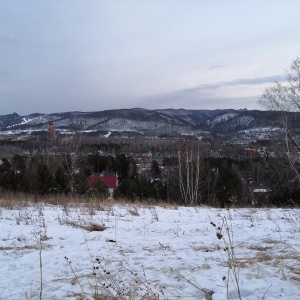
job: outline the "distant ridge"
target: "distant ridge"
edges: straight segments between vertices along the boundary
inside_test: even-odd
[[[260,134],[260,138],[264,138],[264,134],[268,131],[268,135],[280,132],[280,117],[278,113],[273,111],[221,109],[215,110],[162,109],[156,109],[152,110],[140,108],[135,108],[131,109],[120,109],[89,112],[78,112],[80,111],[45,114],[37,113],[21,116],[16,113],[0,116],[0,135],[27,134],[34,135],[42,131],[46,131],[49,122],[55,122],[58,133],[72,131],[85,131],[96,136],[106,136],[110,132],[110,136],[127,137],[164,138],[198,138],[227,139],[235,139],[253,132]],[[300,113],[290,113],[292,116],[291,120],[293,128],[300,133]]]

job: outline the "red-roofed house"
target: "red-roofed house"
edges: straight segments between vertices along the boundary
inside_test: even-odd
[[[92,190],[95,186],[95,182],[96,183],[98,179],[100,179],[107,185],[109,192],[110,196],[112,196],[114,191],[118,184],[118,178],[115,173],[104,172],[100,173],[93,173],[87,178],[89,186]]]

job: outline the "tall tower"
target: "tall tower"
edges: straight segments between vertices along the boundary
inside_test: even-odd
[[[55,124],[54,122],[50,122],[48,125],[48,140],[51,141],[55,141],[56,139],[56,133]]]

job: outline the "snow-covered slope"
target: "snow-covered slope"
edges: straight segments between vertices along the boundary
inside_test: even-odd
[[[228,210],[194,207],[161,206],[113,205],[103,203],[99,206],[67,204],[63,206],[52,206],[41,203],[29,205],[18,205],[11,200],[10,205],[1,205],[0,258],[1,269],[0,276],[0,299],[18,300],[23,299],[130,299],[134,300],[147,299],[211,299],[215,300],[238,299],[238,291],[242,300],[270,300],[278,299],[291,300],[300,299],[300,277],[299,273],[300,247],[299,209],[232,209]],[[8,203],[8,199],[1,199],[3,204]],[[237,279],[233,277],[232,271],[236,271]]]
[[[20,116],[16,114],[0,116],[0,128],[3,135],[6,131],[10,133],[23,131],[30,132],[41,130],[46,130],[49,122],[55,122],[57,130],[80,130],[114,132],[138,132],[146,137],[151,136],[167,135],[171,134],[201,136],[227,137],[227,140],[231,136],[243,130],[254,130],[257,128],[276,128],[280,127],[280,116],[277,112],[237,110],[189,110],[181,109],[151,110],[137,108],[133,109],[110,110],[95,112],[71,112],[47,114],[33,114],[26,116]],[[300,131],[300,113],[291,113],[291,122],[292,128]]]

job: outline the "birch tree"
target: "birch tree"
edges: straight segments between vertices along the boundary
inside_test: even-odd
[[[178,153],[179,178],[180,192],[185,204],[190,205],[194,205],[200,203],[199,190],[198,192],[199,187],[200,167],[200,160],[199,145],[196,153],[192,150],[188,150],[187,147],[183,156],[180,150]]]
[[[267,109],[278,112],[281,120],[284,143],[284,149],[283,153],[287,163],[287,167],[293,172],[294,176],[293,180],[300,182],[300,168],[299,163],[300,143],[293,129],[291,117],[297,118],[297,114],[291,114],[291,112],[300,112],[300,58],[296,58],[292,63],[289,69],[285,71],[286,81],[283,83],[275,82],[274,84],[266,88],[263,94],[258,101],[261,106]]]
[[[75,176],[79,171],[79,162],[81,154],[80,151],[80,147],[82,144],[83,139],[83,135],[80,133],[76,133],[72,135],[71,135],[61,138],[60,145],[61,152],[63,156],[63,164],[66,170],[68,176],[69,184],[69,190],[72,192],[76,191],[75,190],[75,182],[76,176]]]

